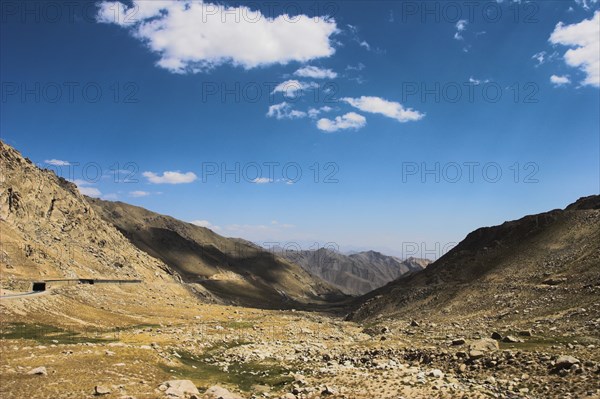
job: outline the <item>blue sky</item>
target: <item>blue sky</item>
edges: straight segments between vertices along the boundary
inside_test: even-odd
[[[376,249],[394,255],[435,257],[477,228],[564,206],[582,196],[600,193],[600,101],[599,42],[600,4],[597,0],[520,2],[478,2],[392,1],[204,3],[198,1],[6,2],[2,4],[1,49],[2,101],[0,135],[34,162],[76,182],[83,193],[111,200],[120,200],[212,228],[222,235],[243,237],[263,245],[297,243],[303,250],[333,242],[342,250]]]

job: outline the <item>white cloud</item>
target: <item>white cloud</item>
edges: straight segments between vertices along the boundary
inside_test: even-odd
[[[79,190],[81,194],[91,197],[95,197],[96,198],[101,196],[102,194],[99,189],[98,189],[94,187],[79,187],[78,185],[78,190]]]
[[[456,24],[456,29],[460,32],[465,31],[468,24],[468,21],[466,20],[459,20]]]
[[[353,71],[360,71],[364,69],[365,69],[366,66],[362,63],[359,62],[356,66],[350,65],[349,64],[346,68],[346,70]]]
[[[553,75],[550,77],[550,81],[556,86],[560,86],[572,83],[568,76],[561,76]]]
[[[131,8],[120,2],[101,1],[96,18],[98,22],[118,25],[130,31],[134,37],[143,42],[153,52],[161,56],[157,65],[174,73],[195,73],[228,63],[248,69],[273,64],[286,64],[293,61],[304,62],[331,56],[335,53],[332,36],[339,32],[335,20],[328,17],[316,18],[305,15],[280,15],[274,18],[266,16],[245,6],[235,7],[195,0],[178,1],[134,0]]]
[[[363,96],[359,98],[342,98],[341,101],[345,102],[358,109],[364,112],[377,113],[395,119],[400,122],[418,121],[425,117],[426,115],[410,108],[406,108],[401,104],[397,102],[388,101],[379,97]]]
[[[208,221],[204,220],[193,220],[195,221],[191,221],[190,223],[200,227],[209,227],[213,225]]]
[[[178,171],[166,171],[160,176],[152,172],[147,171],[143,173],[143,176],[147,178],[150,183],[157,184],[180,184],[191,183],[197,180],[197,176],[192,172],[182,173]]]
[[[368,42],[363,40],[359,44],[360,46],[366,48],[368,50],[372,49],[371,48],[371,47]]]
[[[129,194],[131,197],[135,197],[136,198],[148,196],[152,193],[144,191],[143,191],[133,191],[129,192]]]
[[[52,159],[48,160],[43,161],[47,164],[55,166],[69,166],[71,165],[70,162],[62,160],[55,159]]]
[[[221,230],[221,227],[216,225],[214,225],[210,222],[206,220],[193,220],[195,221],[191,221],[190,223],[200,227],[208,228],[216,231]]]
[[[273,181],[272,179],[264,177],[258,177],[251,181],[256,184],[265,184],[272,183]]]
[[[294,76],[317,79],[334,79],[339,75],[335,72],[330,69],[326,69],[313,66],[307,66],[302,68],[301,68],[294,72]]]
[[[309,108],[308,112],[307,113],[309,117],[314,119],[315,118],[317,117],[322,113],[330,112],[334,109],[328,106],[324,106],[317,109],[318,108]]]
[[[488,83],[491,81],[488,79],[484,80],[480,80],[473,77],[470,77],[469,79],[469,83],[476,85],[480,85],[482,83]]]
[[[273,105],[269,107],[267,114],[268,117],[273,117],[279,120],[286,119],[298,119],[306,117],[307,115],[305,112],[292,109],[291,105],[286,102],[281,102],[283,103]]]
[[[335,132],[339,130],[343,130],[350,129],[358,130],[366,125],[366,118],[363,116],[353,112],[351,112],[342,116],[338,116],[333,120],[325,118],[320,119],[317,123],[317,128],[323,131],[328,132]]]
[[[208,221],[204,220],[195,220],[191,222],[190,223],[195,225],[201,227],[207,228],[212,230],[217,231],[221,230],[221,227],[217,225],[214,225]]]
[[[77,179],[73,180],[69,180],[76,185],[80,193],[87,196],[97,198],[101,196],[102,196],[102,194],[100,190],[94,187],[89,187],[94,184],[93,183],[80,179]]]
[[[537,64],[538,66],[543,64],[545,62],[546,58],[546,53],[544,50],[533,55],[532,58],[533,59],[537,60],[538,64]]]
[[[600,10],[595,12],[594,16],[590,19],[569,25],[559,22],[548,40],[552,43],[571,47],[564,55],[564,59],[567,65],[578,68],[583,71],[586,75],[583,85],[588,85],[600,87]]]
[[[272,93],[273,94],[280,92],[284,94],[285,97],[290,98],[295,98],[303,94],[303,91],[313,88],[317,88],[318,84],[314,82],[307,83],[296,80],[288,80],[277,85],[274,89]]]
[[[460,20],[455,24],[457,31],[454,36],[454,39],[457,40],[462,40],[464,39],[461,33],[462,32],[466,31],[468,23],[468,21],[466,20]]]
[[[558,58],[559,54],[556,51],[550,54],[549,55],[546,51],[542,51],[533,55],[532,58],[533,59],[537,61],[536,67],[551,61],[557,58]]]

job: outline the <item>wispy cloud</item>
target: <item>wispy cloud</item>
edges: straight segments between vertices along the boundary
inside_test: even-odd
[[[265,177],[258,177],[252,180],[252,182],[256,184],[265,184],[272,183],[273,181],[272,179]]]
[[[327,69],[321,68],[314,66],[306,66],[301,68],[294,72],[294,76],[317,79],[333,79],[337,78],[338,74],[331,69]]]
[[[191,183],[197,180],[197,176],[192,172],[182,173],[178,171],[166,171],[161,175],[155,174],[157,173],[147,171],[142,174],[150,183],[157,184],[182,184]]]
[[[468,23],[468,21],[466,20],[460,20],[455,24],[456,30],[456,34],[455,32],[454,39],[457,40],[464,40],[464,37],[462,36],[462,32],[466,31]]]
[[[599,0],[575,0],[575,3],[579,5],[585,9],[586,10],[590,10],[592,6],[590,5],[595,5],[599,3]]]
[[[72,164],[68,161],[67,161],[56,159],[52,159],[48,160],[43,161],[47,164],[55,166],[69,166]]]
[[[97,198],[101,197],[102,195],[101,191],[97,187],[92,187],[94,183],[81,179],[68,180],[76,185],[80,193],[87,196]]]
[[[275,118],[279,120],[286,119],[298,119],[303,118],[307,116],[306,112],[302,111],[294,110],[290,104],[286,102],[281,103],[270,106],[268,111],[266,115],[271,118]]]
[[[101,196],[102,194],[100,190],[94,187],[78,187],[78,191],[79,190],[81,194],[91,197],[95,197],[96,198]]]
[[[571,83],[571,81],[568,76],[562,76],[552,75],[550,78],[551,83],[552,83],[556,86],[561,86],[566,85]]]
[[[136,198],[149,196],[152,193],[145,191],[131,191],[130,193],[129,191],[129,196]]]
[[[488,79],[483,80],[477,79],[471,76],[469,79],[469,83],[476,85],[479,85],[483,83],[488,83],[491,81]]]
[[[206,220],[194,220],[190,222],[190,223],[200,227],[208,228],[216,231],[221,230],[221,227],[216,225],[214,225],[210,222]]]
[[[367,96],[363,96],[358,98],[342,98],[341,101],[345,102],[358,109],[364,112],[374,113],[383,115],[387,117],[392,118],[400,122],[418,121],[424,118],[425,114],[410,108],[405,108],[402,104],[393,101],[389,101],[379,97]]]

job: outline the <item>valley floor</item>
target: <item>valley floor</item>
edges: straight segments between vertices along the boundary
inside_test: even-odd
[[[0,334],[0,398],[168,398],[178,397],[162,382],[173,380],[191,380],[200,392],[197,398],[219,398],[214,385],[231,391],[231,398],[345,398],[349,399],[448,398],[600,398],[600,335],[592,330],[569,329],[558,321],[539,321],[530,325],[496,325],[484,318],[469,321],[452,318],[445,320],[397,320],[381,319],[375,323],[361,325],[325,314],[299,311],[273,311],[199,304],[192,300],[176,301],[165,294],[140,300],[138,288],[110,288],[96,286],[64,287],[47,295],[0,301],[2,322]],[[512,337],[506,342],[489,339],[493,332]],[[559,359],[564,354],[572,357]]]

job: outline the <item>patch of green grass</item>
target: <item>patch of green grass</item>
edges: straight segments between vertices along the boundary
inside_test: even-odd
[[[197,355],[187,352],[178,352],[181,356],[180,360],[181,366],[171,367],[165,365],[161,366],[164,371],[174,375],[178,378],[192,380],[202,388],[206,388],[216,384],[224,384],[236,386],[242,391],[249,392],[254,385],[267,385],[272,387],[276,390],[282,390],[294,380],[293,376],[288,375],[291,369],[269,361],[244,363],[232,362],[227,371],[209,362],[208,359],[221,351],[237,346],[246,344],[246,342],[230,341],[214,345],[201,355]]]
[[[589,337],[577,336],[540,336],[536,335],[529,337],[524,337],[518,336],[516,333],[511,335],[513,335],[523,340],[525,342],[511,343],[499,342],[500,349],[509,349],[513,348],[526,350],[527,349],[533,350],[552,346],[554,345],[563,346],[570,343],[575,345],[576,343],[585,345],[592,344],[598,344],[598,340]]]
[[[33,340],[43,344],[50,344],[58,342],[60,344],[73,344],[89,342],[92,343],[111,342],[115,340],[102,337],[103,332],[99,331],[90,331],[83,333],[63,329],[54,326],[23,323],[3,323],[0,328],[0,339],[18,339]]]
[[[254,328],[255,324],[251,322],[245,321],[237,322],[239,321],[230,321],[222,324],[222,326],[226,328],[237,329],[249,329]]]

